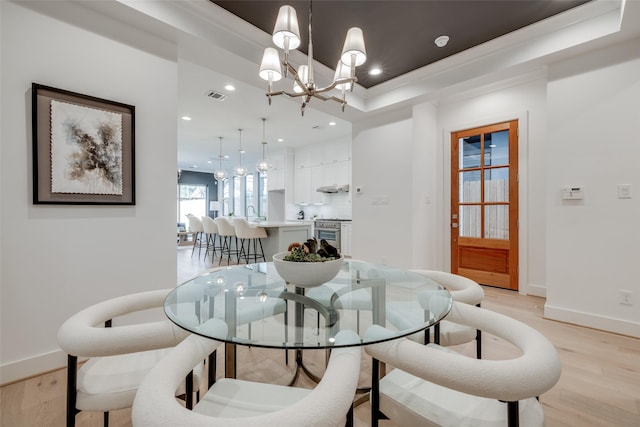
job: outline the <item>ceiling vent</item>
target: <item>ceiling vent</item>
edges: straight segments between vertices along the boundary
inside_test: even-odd
[[[215,100],[219,101],[223,101],[228,97],[225,94],[212,90],[206,93],[207,96]]]

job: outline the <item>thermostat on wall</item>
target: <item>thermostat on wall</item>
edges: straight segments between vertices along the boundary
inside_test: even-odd
[[[584,199],[584,191],[583,187],[579,186],[565,186],[562,190],[562,198],[565,200],[580,200]]]

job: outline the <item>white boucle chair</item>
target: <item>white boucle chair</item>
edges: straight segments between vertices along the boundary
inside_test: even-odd
[[[178,346],[149,373],[139,390],[132,409],[133,427],[157,427],[162,426],[181,427],[214,426],[235,427],[261,427],[266,426],[289,427],[332,427],[345,424],[345,417],[352,421],[352,404],[359,376],[361,351],[359,347],[333,348],[326,370],[319,384],[313,389],[291,387],[224,378],[217,381],[191,412],[174,399],[174,392],[184,374],[217,346],[216,342],[195,335],[188,338]],[[346,341],[351,342],[358,337],[353,331],[341,331],[335,336],[337,346]]]
[[[428,328],[423,332],[408,336],[412,340],[424,344],[431,342],[445,346],[450,346],[462,344],[476,340],[476,358],[481,359],[481,331],[470,327],[452,322],[448,316],[433,328]],[[484,294],[482,287],[476,282],[466,277],[446,272],[426,270],[411,270],[437,282],[446,288],[451,293],[452,300],[480,307]],[[402,329],[419,321],[424,318],[424,311],[418,310],[400,302],[400,303],[391,304],[387,314],[391,323],[398,328]]]
[[[131,313],[161,307],[170,289],[137,293],[115,298],[93,305],[77,313],[64,322],[58,332],[58,344],[68,355],[67,390],[67,426],[75,426],[75,415],[81,411],[98,411],[104,413],[104,425],[108,425],[108,411],[131,407],[137,388],[149,370],[174,346],[183,340],[189,334],[165,318],[159,321],[123,325],[119,326],[111,321]],[[192,406],[192,393],[194,386],[197,390],[201,383],[201,370],[189,375],[186,385],[180,390],[180,394],[185,394],[187,405]],[[78,358],[88,358],[78,370]]]
[[[534,329],[516,320],[494,312],[455,301],[449,317],[454,322],[476,328],[505,340],[518,348],[522,354],[515,358],[503,360],[484,360],[471,358],[434,344],[422,345],[407,339],[394,340],[368,346],[364,350],[373,358],[374,380],[372,397],[372,425],[377,426],[380,412],[401,427],[430,426],[473,427],[477,426],[488,427],[518,426],[529,427],[544,425],[543,410],[536,397],[552,388],[560,377],[561,367],[558,354],[551,342]],[[377,383],[380,360],[395,368]],[[367,331],[367,335],[381,337],[390,332],[375,324]]]

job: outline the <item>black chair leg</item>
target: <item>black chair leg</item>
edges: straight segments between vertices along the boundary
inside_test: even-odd
[[[346,422],[345,426],[348,427],[353,427],[354,425],[354,408],[353,404],[352,404],[349,409],[349,410],[347,414]]]
[[[370,397],[371,405],[371,427],[378,427],[379,423],[379,377],[380,373],[379,364],[379,360],[375,358],[372,358],[372,376],[371,399]]]
[[[109,425],[109,412],[104,412],[103,415],[103,425],[104,427],[108,427]]]
[[[185,402],[186,408],[191,410],[193,407],[193,371],[190,371],[186,378],[185,383]]]
[[[75,407],[76,403],[77,369],[77,356],[68,355],[67,390],[66,415],[66,423],[67,427],[75,427],[75,417],[78,412]]]
[[[519,406],[518,401],[507,401],[508,421],[508,427],[519,427]]]

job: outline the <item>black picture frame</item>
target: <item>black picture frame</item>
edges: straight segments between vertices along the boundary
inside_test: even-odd
[[[135,110],[134,106],[35,83],[32,85],[33,204],[89,205],[135,205]]]

